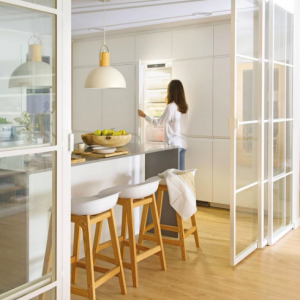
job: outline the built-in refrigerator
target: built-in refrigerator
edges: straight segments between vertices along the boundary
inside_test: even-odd
[[[139,86],[139,105],[142,110],[148,115],[155,118],[159,118],[163,113],[166,107],[166,103],[167,89],[168,85],[172,78],[172,66],[171,62],[157,63],[152,63],[140,62],[139,67]],[[143,120],[140,120],[140,130],[141,141],[144,143],[149,143],[162,144],[164,136],[164,127],[156,128],[153,127]]]

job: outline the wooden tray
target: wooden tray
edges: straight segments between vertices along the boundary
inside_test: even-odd
[[[84,162],[87,160],[84,158],[71,158],[71,162],[72,164]]]

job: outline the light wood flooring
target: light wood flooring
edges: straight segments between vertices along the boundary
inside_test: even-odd
[[[182,299],[221,300],[273,300],[277,299],[284,300],[295,300],[300,299],[300,229],[292,231],[271,247],[266,246],[263,250],[258,249],[236,267],[230,267],[229,262],[229,247],[230,229],[229,210],[199,207],[197,214],[197,221],[200,237],[201,249],[196,249],[192,235],[187,240],[187,249],[188,261],[181,261],[180,248],[165,244],[165,251],[167,263],[167,271],[161,271],[158,256],[153,256],[143,261],[138,264],[139,280],[139,287],[135,289],[132,285],[131,274],[129,270],[125,270],[126,281],[128,293],[125,297],[120,292],[118,278],[114,278],[97,289],[97,299],[153,299],[160,300],[169,299],[173,300]],[[78,283],[81,287],[86,285],[86,276],[84,270],[79,269]],[[80,297],[72,295],[71,300],[85,299]],[[110,249],[107,251],[112,253]]]

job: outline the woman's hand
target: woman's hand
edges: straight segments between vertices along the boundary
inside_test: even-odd
[[[146,115],[142,110],[138,110],[138,113],[139,117],[145,118],[146,116]]]

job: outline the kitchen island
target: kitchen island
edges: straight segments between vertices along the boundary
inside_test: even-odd
[[[72,164],[71,178],[72,190],[72,198],[88,196],[92,196],[96,194],[101,190],[115,186],[130,184],[137,184],[170,168],[179,168],[179,151],[177,147],[151,144],[146,144],[130,143],[125,146],[130,152],[125,155],[103,158],[86,158],[86,162]],[[176,215],[168,200],[168,193],[165,193],[164,198],[162,212],[162,221],[164,224],[177,226]],[[120,235],[121,231],[122,213],[121,206],[116,205],[114,210],[116,218],[118,234]],[[139,231],[141,213],[140,208],[136,208],[134,213],[135,223],[135,231],[137,235]],[[105,222],[103,225],[103,230],[100,243],[110,240],[108,226]],[[175,233],[163,232],[165,234],[173,237]],[[84,151],[90,151],[89,148]]]

